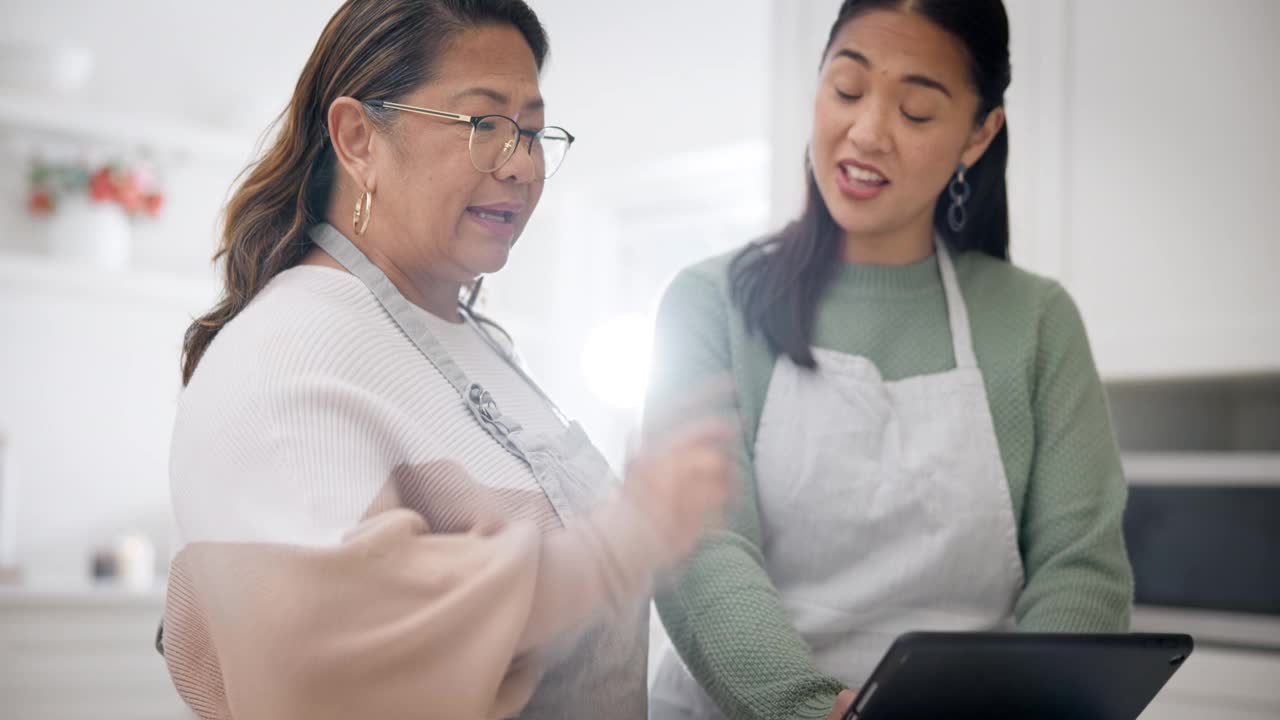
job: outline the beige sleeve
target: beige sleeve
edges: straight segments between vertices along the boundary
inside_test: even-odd
[[[364,521],[335,548],[320,549],[261,543],[197,543],[187,546],[175,560],[166,619],[166,657],[179,691],[202,716],[276,720],[372,717],[389,719],[498,718],[515,714],[532,695],[540,673],[533,651],[600,613],[623,609],[646,593],[659,560],[655,536],[640,513],[618,498],[580,523],[543,537],[528,521],[464,534],[429,534],[422,516],[404,509],[389,510]]]

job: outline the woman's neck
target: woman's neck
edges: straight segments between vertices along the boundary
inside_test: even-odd
[[[448,322],[459,323],[462,319],[458,311],[458,301],[462,288],[461,284],[438,279],[425,272],[406,272],[390,257],[378,249],[376,243],[366,242],[359,237],[351,240],[369,260],[383,272],[402,295],[411,303]],[[315,246],[304,259],[301,264],[322,266],[347,271],[340,263],[321,248]]]
[[[917,223],[893,232],[878,234],[864,234],[845,232],[843,240],[843,261],[848,264],[873,265],[907,265],[922,261],[934,253],[934,232],[932,226],[932,218],[927,218],[927,222]]]
[[[425,272],[405,272],[390,258],[379,253],[374,249],[361,248],[373,263],[379,267],[408,301],[437,317],[451,323],[459,323],[463,321],[458,309],[458,305],[462,284],[438,279]]]

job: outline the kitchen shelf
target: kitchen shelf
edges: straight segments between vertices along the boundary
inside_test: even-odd
[[[23,129],[44,135],[95,140],[118,144],[148,148],[157,153],[186,158],[199,156],[217,158],[242,163],[248,160],[255,147],[255,138],[249,132],[238,132],[151,115],[124,112],[81,104],[68,100],[18,95],[0,91],[0,127]]]
[[[1254,485],[1280,484],[1280,452],[1129,452],[1122,455],[1126,477],[1132,482],[1171,484],[1204,484],[1207,480],[1217,484]]]
[[[146,269],[105,270],[89,266],[73,265],[40,254],[0,251],[0,290],[35,292],[100,300],[125,301],[174,306],[187,310],[205,309],[217,298],[218,290],[212,272],[208,276]]]
[[[9,585],[0,585],[0,609],[20,607],[48,609],[58,607],[80,607],[93,608],[143,606],[163,606],[166,587],[162,580],[145,588],[134,588],[109,582],[96,582],[79,579],[56,582],[42,581]]]

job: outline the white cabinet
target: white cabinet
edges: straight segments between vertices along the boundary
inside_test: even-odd
[[[1270,0],[1228,0],[1210,3],[1187,0],[1077,0],[1067,4],[1065,139],[1062,191],[1061,274],[1084,312],[1104,374],[1112,379],[1280,371],[1280,171],[1280,83],[1280,4]]]
[[[1108,381],[1280,373],[1280,216],[1274,199],[1280,196],[1280,86],[1273,78],[1280,69],[1280,4],[1270,0],[1069,0],[1005,0],[1010,14],[1014,80],[1007,97],[1011,132],[1010,193],[1014,261],[1064,282],[1082,308],[1102,374]]]
[[[154,632],[164,604],[160,592],[142,593],[78,587],[54,590],[0,589],[0,718],[30,720],[188,720],[194,717],[176,694],[161,656],[154,650]]]
[[[1270,0],[1225,0],[1211,4],[1186,0],[1009,0],[1015,80],[1008,97],[1011,132],[1010,188],[1015,260],[1064,282],[1082,308],[1103,376],[1111,381],[1280,372],[1280,217],[1274,205],[1280,194],[1280,135],[1280,87],[1273,78],[1280,65],[1280,5]]]
[[[1082,308],[1103,377],[1111,381],[1280,373],[1280,216],[1274,202],[1280,195],[1280,83],[1280,4],[1270,0],[1070,0],[1008,0],[1014,80],[1007,97],[1011,134],[1009,178],[1014,261],[1063,281]]]

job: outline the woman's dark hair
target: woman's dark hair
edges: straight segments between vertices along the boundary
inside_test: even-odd
[[[338,98],[399,100],[434,78],[439,60],[457,34],[472,28],[499,25],[512,26],[525,37],[540,71],[548,53],[548,38],[534,11],[523,0],[349,0],[340,7],[324,29],[296,85],[291,100],[277,122],[280,129],[269,147],[251,168],[225,207],[221,239],[215,259],[223,261],[224,294],[212,310],[194,321],[184,336],[181,377],[185,386],[214,337],[279,273],[298,264],[313,246],[305,232],[325,217],[334,183],[337,162],[325,128],[329,106]],[[384,129],[392,124],[390,112],[364,106],[372,121]]]
[[[777,233],[750,244],[735,256],[729,268],[732,300],[743,313],[748,330],[761,332],[773,351],[789,356],[799,367],[816,368],[811,343],[817,305],[841,261],[841,231],[820,194],[810,162],[805,160],[807,191],[802,215]],[[1001,107],[1011,78],[1008,20],[1002,0],[844,0],[823,53],[824,60],[839,32],[856,17],[874,10],[902,11],[922,16],[959,39],[969,54],[971,77],[980,98],[976,121],[981,123],[994,108]],[[975,250],[1000,259],[1008,259],[1009,231],[1006,184],[1008,128],[1002,128],[982,157],[965,175],[973,193],[965,206],[969,216],[962,232],[952,231],[945,217],[951,200],[945,188],[935,205],[934,227],[956,252]]]

